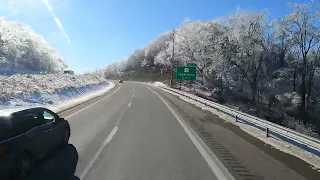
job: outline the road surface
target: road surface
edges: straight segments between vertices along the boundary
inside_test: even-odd
[[[271,147],[244,132],[236,126],[226,122],[214,115],[192,105],[174,96],[152,87],[138,83],[124,82],[106,94],[60,114],[70,122],[71,129],[70,143],[75,146],[79,154],[79,160],[75,175],[84,180],[188,180],[200,179],[202,180],[229,179],[255,180],[266,179],[283,180],[288,179],[293,180],[320,179],[320,173],[312,168],[308,164],[296,157],[286,154]],[[202,140],[196,139],[201,136]],[[199,136],[194,135],[196,131]]]
[[[76,175],[82,179],[90,180],[107,179],[113,180],[136,179],[142,180],[159,179],[191,180],[198,179],[216,179],[216,177],[199,151],[190,139],[175,117],[163,101],[151,90],[144,85],[133,83],[123,83],[113,92],[103,99],[88,108],[80,107],[72,113],[65,112],[64,115],[69,121],[71,125],[71,135],[70,142],[77,148],[80,158],[77,168]]]

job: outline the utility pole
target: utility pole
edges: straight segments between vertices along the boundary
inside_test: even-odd
[[[175,35],[175,30],[173,30],[173,34],[172,43],[173,43],[172,50],[171,65],[171,75],[170,86],[172,87],[173,86],[172,82],[173,84],[173,69],[174,55],[174,49]]]

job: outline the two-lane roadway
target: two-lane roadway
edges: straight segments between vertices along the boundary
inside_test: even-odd
[[[77,149],[79,153],[79,162],[77,168],[76,175],[82,179],[89,180],[97,180],[101,179],[106,180],[148,180],[152,179],[157,180],[171,179],[173,180],[216,179],[225,175],[218,169],[219,165],[209,158],[206,151],[185,127],[184,127],[172,108],[162,99],[160,95],[147,86],[142,84],[125,82],[107,95],[86,106],[80,107],[68,112],[62,113],[63,116],[67,118],[71,126],[71,136],[70,141]]]

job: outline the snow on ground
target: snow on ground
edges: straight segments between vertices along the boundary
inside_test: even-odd
[[[283,126],[312,137],[320,139],[320,137],[316,130],[315,126],[311,124],[305,125],[300,121],[291,117],[290,117],[285,113],[283,118],[282,120]],[[211,96],[213,96],[215,92],[215,89],[211,90],[210,90],[199,82],[194,82],[193,84],[187,83],[182,83],[181,89],[182,91],[196,95],[200,94],[210,98],[215,98]],[[276,95],[276,98],[281,102],[283,107],[285,107],[289,105],[291,109],[298,109],[299,106],[301,102],[301,97],[295,92],[291,92],[293,93],[285,93],[280,95]],[[256,111],[256,107],[253,105],[249,103],[245,103],[242,101],[234,101],[230,100],[232,101],[225,101],[224,106],[240,111],[246,113],[253,115]],[[163,85],[163,83],[156,82],[156,86]],[[176,84],[175,87],[180,87],[179,84]]]
[[[83,103],[89,100],[102,95],[109,91],[110,90],[115,87],[115,84],[113,82],[109,82],[108,86],[96,91],[92,91],[88,93],[82,94],[81,96],[70,98],[69,100],[58,103],[47,107],[48,108],[57,113],[58,113],[65,110],[75,106]]]
[[[101,76],[91,74],[83,75],[52,74],[48,74],[44,75],[22,75],[4,76],[0,76],[0,83],[1,87],[0,92],[0,109],[18,107],[43,106],[50,106],[59,104],[73,99],[78,98],[83,95],[90,93],[104,90],[113,86],[113,85],[108,82]]]
[[[266,137],[265,133],[253,127],[243,123],[236,122],[234,118],[230,118],[230,117],[222,113],[217,111],[212,108],[209,108],[200,103],[194,101],[185,97],[170,91],[163,89],[161,89],[169,93],[174,94],[178,96],[183,100],[190,103],[195,105],[205,110],[209,111],[230,123],[232,123],[238,126],[244,131],[253,136],[281,151],[295,156],[299,158],[312,165],[314,167],[311,167],[320,171],[320,157],[317,156],[298,147],[274,137]],[[154,83],[153,85],[157,87],[162,86],[162,85],[167,87],[168,86],[160,83]]]
[[[153,85],[158,87],[159,86],[166,86],[164,83],[160,82],[154,82]],[[151,82],[150,84],[152,84]]]

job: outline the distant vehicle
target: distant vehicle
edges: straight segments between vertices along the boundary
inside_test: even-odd
[[[27,176],[36,162],[46,157],[51,153],[59,148],[67,145],[70,137],[70,126],[68,122],[53,112],[45,108],[31,108],[27,109],[22,109],[0,110],[0,177],[8,177],[14,179],[19,179]]]
[[[119,83],[123,83],[123,80],[119,80]]]
[[[74,71],[70,70],[64,70],[64,74],[67,74],[74,75]]]

